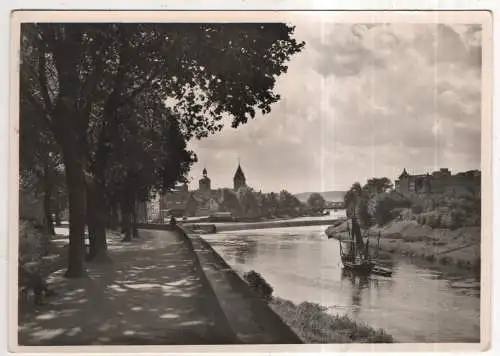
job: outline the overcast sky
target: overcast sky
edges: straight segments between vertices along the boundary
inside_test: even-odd
[[[197,153],[199,161],[192,169],[190,176],[193,180],[190,187],[196,189],[203,167],[207,168],[213,187],[231,187],[239,156],[249,185],[265,192],[286,189],[294,193],[309,191],[346,190],[355,180],[363,183],[370,177],[388,176],[393,181],[405,167],[410,173],[430,172],[444,166],[456,171],[480,168],[481,44],[481,27],[476,25],[396,24],[382,24],[378,25],[321,23],[316,17],[304,17],[295,22],[295,37],[306,42],[306,48],[290,61],[288,73],[279,78],[276,89],[283,99],[274,105],[270,114],[259,117],[235,130],[228,126],[220,133],[200,141],[193,141],[189,146]]]

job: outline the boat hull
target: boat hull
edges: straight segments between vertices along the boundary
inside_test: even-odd
[[[343,264],[344,268],[355,272],[364,273],[369,273],[373,270],[374,264],[370,262],[363,262],[359,263],[347,261],[343,261]]]

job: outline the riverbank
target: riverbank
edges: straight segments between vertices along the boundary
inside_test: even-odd
[[[464,227],[453,230],[438,228],[434,229],[426,225],[422,225],[413,220],[395,220],[380,228],[370,228],[366,233],[371,239],[369,247],[373,250],[377,248],[377,238],[380,231],[380,250],[387,253],[396,254],[420,259],[424,261],[442,266],[451,267],[479,276],[481,264],[481,251],[480,247],[481,237],[480,227]],[[349,238],[347,222],[345,221],[328,227],[325,232],[329,238]]]
[[[195,235],[191,235],[190,237],[203,269],[206,274],[233,329],[238,336],[248,341],[257,338],[272,338],[278,334],[282,340],[280,343],[287,343],[286,341],[294,338],[284,326],[288,326],[303,343],[392,343],[396,341],[383,330],[377,330],[363,324],[351,320],[348,316],[332,315],[327,312],[327,308],[314,303],[306,302],[296,305],[287,300],[275,297],[263,299],[257,293],[253,292],[244,277],[232,269],[207,241]],[[255,324],[261,324],[260,328],[273,330],[263,335],[257,332],[249,332]],[[221,283],[231,285],[230,289],[224,287]]]
[[[188,231],[199,233],[210,233],[234,231],[263,229],[276,228],[299,227],[300,226],[317,226],[335,224],[340,223],[344,218],[340,218],[308,220],[306,218],[298,220],[283,220],[259,222],[250,222],[246,223],[242,222],[228,223],[206,223],[178,222],[179,226]],[[165,229],[169,229],[169,224],[137,224],[138,228],[163,230]]]
[[[233,332],[242,343],[249,344],[302,344],[301,340],[283,320],[270,308],[268,304],[251,291],[249,287],[245,282],[220,256],[204,239],[196,235],[185,235],[186,239],[195,253],[208,282]]]
[[[332,315],[327,312],[327,308],[315,303],[304,302],[297,305],[287,300],[279,298],[273,298],[268,304],[274,312],[280,316],[305,343],[337,343],[341,344],[354,343],[392,343],[396,342],[393,337],[381,329],[376,330],[367,325],[353,321],[348,316]]]
[[[240,223],[225,223],[203,224],[196,224],[196,227],[201,229],[205,226],[215,226],[217,232],[261,229],[276,228],[296,227],[301,226],[315,226],[324,225],[335,224],[341,221],[341,219],[325,219],[309,220],[303,219],[305,220],[288,220],[270,221],[262,222]],[[186,228],[190,228],[190,225],[186,223]]]

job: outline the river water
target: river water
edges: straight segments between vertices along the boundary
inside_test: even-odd
[[[361,278],[346,274],[342,269],[339,254],[338,240],[328,239],[324,232],[327,226],[310,226],[306,227],[279,228],[224,232],[203,236],[229,264],[240,273],[256,270],[274,287],[274,295],[298,303],[305,301],[314,302],[326,306],[331,313],[348,315],[353,319],[364,322],[375,328],[382,328],[395,337],[398,342],[479,342],[480,332],[480,300],[477,285],[469,280],[459,280],[437,271],[413,264],[408,260],[396,258],[385,262],[392,263],[394,270],[393,277],[377,277]]]

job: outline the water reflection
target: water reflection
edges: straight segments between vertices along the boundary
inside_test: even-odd
[[[353,272],[343,268],[341,271],[341,278],[342,282],[346,281],[350,283],[352,292],[351,297],[351,303],[353,307],[354,314],[358,314],[361,309],[362,305],[362,290],[370,287],[370,283],[369,279],[367,275],[353,273]]]
[[[234,254],[236,263],[240,264],[244,264],[249,260],[250,260],[256,255],[257,251],[257,242],[253,240],[249,240],[244,244],[235,244]]]

